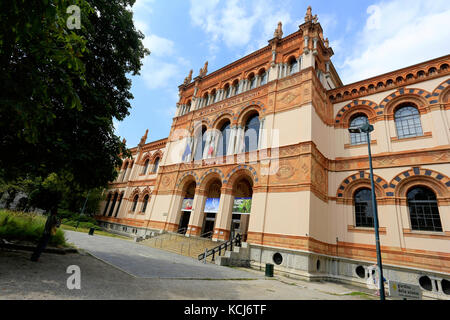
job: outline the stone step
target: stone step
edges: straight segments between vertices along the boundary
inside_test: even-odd
[[[191,237],[187,237],[183,235],[165,233],[152,238],[141,241],[140,244],[186,256],[189,256],[197,260],[199,254],[205,252],[205,249],[210,249],[220,244],[220,242],[215,242],[209,239],[195,238]],[[212,257],[211,256],[207,258],[207,261],[211,261]]]

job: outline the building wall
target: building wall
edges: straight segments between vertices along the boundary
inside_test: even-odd
[[[208,75],[207,63],[193,82],[189,76],[179,88],[180,99],[169,137],[161,141],[145,144],[146,134],[138,146],[132,149],[133,160],[125,163],[117,180],[112,183],[108,194],[124,193],[124,202],[117,217],[99,216],[99,220],[157,231],[175,231],[179,229],[182,203],[189,183],[195,183],[195,194],[187,232],[187,236],[200,236],[203,227],[205,201],[214,183],[220,185],[220,203],[212,238],[217,241],[228,240],[230,233],[232,206],[238,184],[243,179],[250,183],[253,194],[246,241],[252,246],[252,259],[258,263],[273,262],[273,254],[280,251],[288,260],[276,268],[306,272],[310,275],[325,273],[335,276],[354,277],[357,264],[371,265],[375,262],[374,228],[356,227],[353,194],[358,187],[370,187],[367,144],[352,145],[348,131],[349,123],[354,115],[364,113],[374,127],[371,142],[383,257],[395,277],[403,277],[410,269],[448,275],[450,271],[450,154],[449,55],[344,86],[341,82],[330,61],[333,52],[324,41],[320,24],[308,21],[295,33],[284,37],[277,35],[269,41],[269,45]],[[411,231],[405,191],[413,185],[424,185],[436,192],[443,232]],[[412,103],[418,108],[423,135],[404,139],[398,137],[394,117],[395,108],[404,103]],[[258,150],[243,153],[241,140],[247,117],[258,113],[261,131]],[[186,143],[194,153],[196,132],[203,126],[208,130],[206,150],[212,146],[213,152],[195,160],[186,153]],[[231,136],[227,155],[218,157],[214,130],[220,128],[226,119],[230,120]],[[158,154],[161,158],[158,174],[141,174],[146,158],[154,160]],[[265,69],[269,81],[250,90],[248,85],[252,75],[259,75]],[[138,208],[142,207],[142,199],[147,194],[151,196],[145,213],[132,212],[133,198],[138,195]],[[227,98],[222,95],[227,86],[239,82],[240,92]],[[288,65],[295,60],[299,67],[291,72]],[[124,167],[129,166],[123,182]]]

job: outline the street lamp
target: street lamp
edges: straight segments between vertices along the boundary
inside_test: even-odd
[[[380,248],[380,243],[379,238],[377,206],[375,194],[374,182],[373,173],[371,152],[370,139],[370,132],[374,130],[374,127],[367,122],[363,125],[359,127],[351,127],[347,130],[351,133],[366,133],[367,137],[368,148],[369,162],[370,169],[371,191],[372,205],[374,217],[374,224],[376,244],[377,260],[378,267],[380,272],[379,276],[379,280],[380,300],[385,300],[385,295],[383,278],[382,263]]]

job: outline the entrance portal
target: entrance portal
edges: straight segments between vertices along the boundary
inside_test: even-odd
[[[191,211],[182,211],[181,215],[181,219],[179,225],[179,232],[180,234],[184,234],[186,233],[189,222],[190,216]]]
[[[248,229],[251,208],[253,188],[252,185],[252,180],[246,176],[244,176],[237,180],[233,187],[233,196],[234,196],[232,213],[230,231],[230,239],[238,234],[242,235],[242,240],[246,241]]]
[[[191,181],[191,182],[187,184],[183,190],[184,198],[182,201],[181,210],[181,215],[179,220],[178,229],[178,233],[183,234],[185,234],[187,230],[189,224],[193,203],[195,192],[196,185],[195,181]]]
[[[218,212],[220,200],[221,187],[222,185],[220,179],[214,178],[208,185],[206,189],[207,190],[207,198],[205,202],[204,211],[204,220],[202,232],[202,236],[210,238],[213,236],[213,232],[215,224],[216,215]]]

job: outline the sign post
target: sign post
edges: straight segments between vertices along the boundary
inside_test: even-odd
[[[402,298],[405,300],[421,300],[422,298],[422,291],[419,286],[407,284],[395,281],[390,280],[388,281],[389,287],[389,293],[390,297],[393,297]]]

